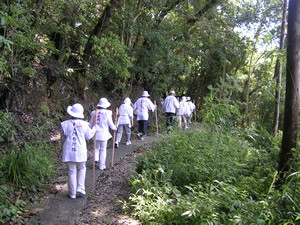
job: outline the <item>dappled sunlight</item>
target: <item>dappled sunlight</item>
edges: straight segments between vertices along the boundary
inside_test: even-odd
[[[118,219],[118,224],[125,224],[136,225],[140,224],[137,220],[133,220],[135,219],[128,217],[130,216],[125,215],[121,215]]]
[[[53,141],[59,141],[61,138],[60,132],[58,130],[54,132],[51,136],[50,140]]]
[[[55,184],[54,189],[57,191],[66,191],[67,193],[68,189],[68,184],[67,183],[65,184]]]
[[[96,218],[101,217],[105,215],[105,211],[101,208],[101,209],[91,212],[91,215],[95,217]]]

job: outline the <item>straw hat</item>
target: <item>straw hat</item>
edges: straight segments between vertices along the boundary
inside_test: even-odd
[[[111,102],[110,104],[106,98],[102,98],[98,101],[100,102],[97,104],[98,107],[107,108],[111,105]]]
[[[67,110],[68,114],[72,116],[72,117],[79,118],[83,119],[84,117],[83,113],[84,111],[83,106],[81,104],[77,103],[77,104],[72,105],[74,106],[68,106]]]
[[[150,96],[147,91],[143,91],[142,97],[149,97]]]

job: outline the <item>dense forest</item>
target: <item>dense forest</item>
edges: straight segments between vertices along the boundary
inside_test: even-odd
[[[226,142],[233,147],[234,164],[239,165],[239,174],[246,170],[244,166],[250,163],[255,171],[255,182],[262,181],[261,194],[266,190],[264,201],[272,198],[272,202],[245,212],[251,214],[258,209],[269,208],[262,218],[259,214],[256,221],[247,220],[243,222],[237,214],[233,213],[231,218],[223,217],[219,221],[213,211],[217,204],[206,210],[206,215],[215,215],[200,220],[197,214],[185,208],[178,218],[163,214],[161,224],[176,220],[181,224],[294,224],[300,221],[299,164],[299,143],[298,134],[300,58],[300,2],[295,0],[151,0],[2,0],[0,6],[0,175],[0,222],[4,224],[6,218],[16,219],[25,204],[25,200],[10,201],[11,187],[17,190],[21,188],[32,191],[46,182],[55,172],[54,157],[57,145],[49,140],[59,129],[58,124],[65,118],[67,106],[79,102],[84,106],[87,119],[100,97],[106,97],[112,102],[112,108],[118,107],[128,95],[134,102],[145,89],[150,93],[152,99],[158,102],[167,95],[170,90],[175,90],[178,96],[190,96],[196,105],[196,120],[207,128],[202,137],[218,136],[210,141],[218,149]],[[193,170],[187,166],[190,174],[180,173],[174,168],[179,177],[185,176],[186,180],[177,187],[182,195],[188,191],[201,193],[204,189],[194,186],[186,188],[187,184],[200,182],[195,174],[191,175]],[[147,164],[154,172],[157,165],[146,156],[138,167],[138,172],[147,171]],[[138,214],[139,209],[130,208],[134,215],[147,223],[152,217]],[[193,149],[202,144],[192,133],[188,133]],[[239,148],[256,148],[250,161],[245,160],[250,153],[242,152]],[[267,167],[265,181],[260,176],[255,167]],[[163,112],[159,111],[160,129],[165,130]],[[229,215],[230,207],[222,205],[217,209]],[[223,187],[230,196],[235,192],[223,183]],[[201,201],[190,196],[185,199],[186,203]],[[205,177],[201,182],[226,179]],[[252,193],[253,201],[261,200],[257,193]],[[245,141],[238,148],[238,137]],[[229,164],[219,169],[230,171]],[[181,216],[189,218],[184,222],[180,220]],[[236,171],[227,177],[232,180]],[[279,205],[281,210],[271,211]],[[181,144],[187,146],[186,140],[182,140]],[[248,182],[237,177],[238,182]],[[181,140],[180,132],[176,137]],[[203,146],[207,150],[212,146]],[[206,173],[199,169],[199,173]]]

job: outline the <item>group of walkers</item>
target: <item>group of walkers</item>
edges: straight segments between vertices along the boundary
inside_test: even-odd
[[[110,129],[116,132],[116,138],[115,147],[119,148],[124,130],[126,134],[126,145],[131,145],[131,128],[133,124],[134,115],[136,115],[138,126],[138,137],[142,140],[146,133],[150,111],[154,112],[158,106],[149,99],[150,96],[147,91],[143,91],[142,95],[133,105],[129,97],[125,98],[123,103],[119,108],[117,121],[115,125],[112,118],[112,111],[108,109],[111,104],[106,98],[100,98],[96,109],[91,112],[89,122],[84,121],[84,109],[82,105],[78,103],[67,107],[67,112],[72,118],[61,123],[62,160],[68,164],[68,189],[70,198],[75,199],[77,195],[85,195],[85,182],[87,154],[87,146],[86,141],[94,137],[96,141],[95,150],[95,165],[101,170],[106,169],[107,142],[112,136],[109,130]],[[175,125],[176,116],[178,116],[178,126],[181,127],[183,121],[186,129],[188,129],[192,112],[195,108],[195,105],[189,103],[189,99],[183,96],[180,103],[175,96],[175,92],[171,90],[170,94],[163,103],[163,109],[166,115],[168,131]]]
[[[163,110],[166,114],[166,124],[169,132],[170,131],[171,131],[175,124],[177,118],[179,128],[189,129],[192,117],[192,114],[195,109],[195,104],[191,101],[190,97],[182,96],[180,102],[179,101],[175,96],[176,96],[175,91],[170,91],[169,96],[162,102],[163,106]]]

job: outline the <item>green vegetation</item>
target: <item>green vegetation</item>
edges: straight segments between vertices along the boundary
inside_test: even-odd
[[[23,211],[23,207],[27,204],[22,200],[19,200],[15,202],[14,201],[10,196],[13,194],[13,191],[8,187],[4,185],[1,185],[0,188],[0,222],[1,224],[5,224],[7,218],[11,219],[12,220],[16,220]]]
[[[13,183],[16,187],[27,186],[35,188],[35,187],[45,183],[50,176],[53,172],[54,166],[51,157],[51,152],[49,152],[49,146],[42,143],[37,144],[39,145],[31,146],[25,144],[21,150],[17,151],[12,151],[1,158],[0,171],[1,171],[2,179],[7,183]]]
[[[49,140],[49,133],[59,129],[52,121],[62,121],[67,106],[79,102],[83,104],[86,117],[101,97],[108,97],[112,103],[112,108],[118,107],[126,96],[135,101],[144,89],[150,92],[151,100],[160,101],[172,88],[178,96],[190,96],[197,106],[195,113],[198,122],[208,124],[205,130],[184,133],[179,132],[163,140],[139,162],[138,174],[132,181],[134,191],[129,206],[141,221],[169,223],[242,223],[294,223],[299,216],[299,166],[299,144],[297,140],[298,105],[299,92],[296,86],[299,72],[292,63],[300,59],[287,60],[288,53],[299,48],[293,38],[297,33],[293,29],[285,39],[286,25],[281,26],[285,20],[284,0],[253,1],[249,0],[123,0],[75,0],[63,1],[41,0],[8,0],[0,2],[0,195],[0,223],[4,217],[15,219],[24,202],[8,200],[13,191],[22,188],[33,190],[38,186],[44,184],[53,172],[55,150]],[[286,109],[294,114],[286,116],[291,125],[283,133],[284,96],[297,96],[288,98]],[[165,131],[165,119],[158,102],[159,133]],[[278,46],[279,39],[288,41],[291,51],[285,51],[283,46]],[[149,131],[156,132],[154,120],[152,113],[149,122]],[[278,177],[283,186],[274,190],[273,185]],[[296,9],[296,0],[289,0],[293,5],[288,9]],[[282,139],[286,148],[279,153]],[[295,77],[287,76],[286,66]],[[294,25],[289,28],[298,28],[299,24]],[[285,93],[292,90],[293,94]],[[287,89],[282,88],[287,83]]]
[[[201,130],[195,129],[175,133],[160,140],[157,144],[153,145],[151,149],[144,157],[140,158],[136,174],[131,178],[132,192],[129,202],[124,205],[128,210],[142,222],[146,224],[294,224],[300,220],[299,207],[300,203],[299,180],[299,174],[292,174],[282,193],[277,191],[273,187],[276,172],[279,149],[277,140],[269,136],[273,141],[264,143],[259,149],[255,147],[260,140],[247,141],[242,134],[236,131],[221,133],[208,128]]]
[[[0,112],[1,115],[0,120],[0,142],[2,147],[1,151],[0,164],[0,223],[6,223],[7,219],[16,220],[24,210],[24,206],[26,206],[26,196],[21,197],[14,194],[16,192],[27,192],[32,193],[36,192],[37,188],[45,185],[54,174],[54,163],[53,156],[54,152],[51,144],[43,140],[44,135],[49,131],[50,121],[42,124],[36,123],[36,127],[26,126],[25,124],[21,124],[13,114],[9,113]]]

